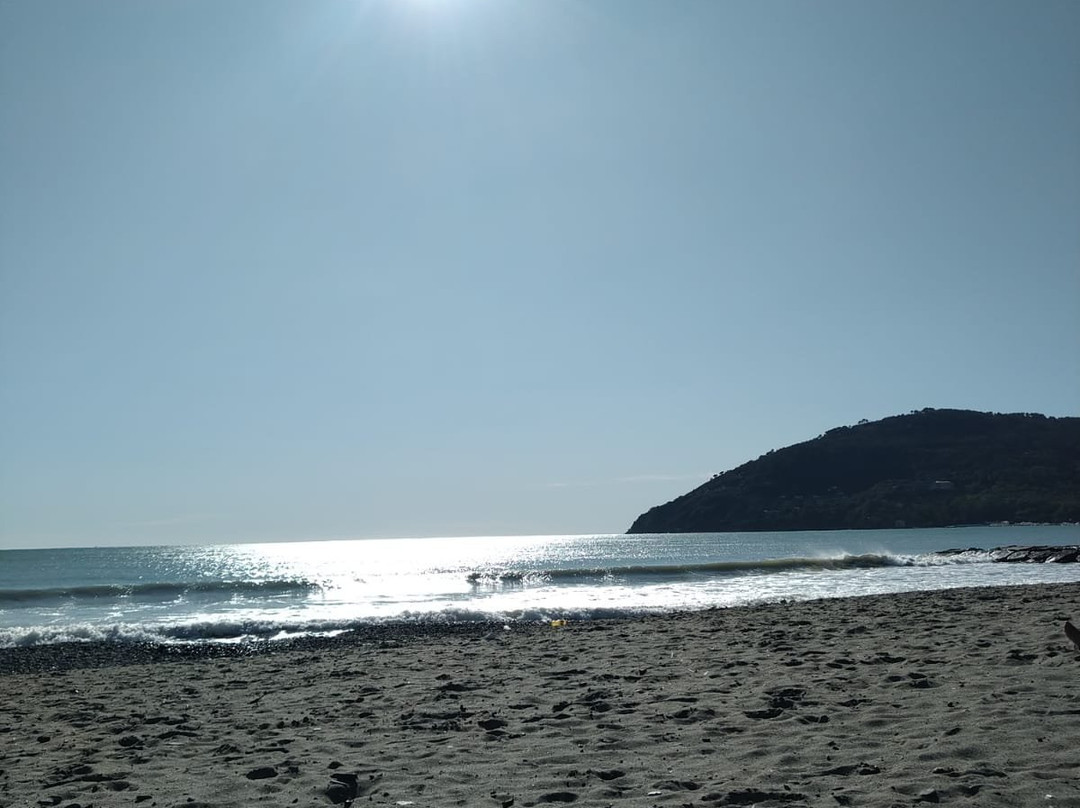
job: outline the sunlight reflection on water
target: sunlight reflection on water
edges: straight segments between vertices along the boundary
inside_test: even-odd
[[[4,552],[0,569],[0,589],[6,599],[0,612],[0,644],[12,644],[31,636],[53,638],[98,636],[169,639],[217,639],[342,630],[363,621],[423,619],[504,621],[625,616],[637,613],[730,606],[779,599],[805,599],[970,586],[1080,581],[1080,564],[990,564],[984,556],[943,559],[924,555],[945,548],[1011,544],[1060,544],[1080,542],[1077,529],[1032,527],[857,532],[509,537],[341,541],[222,546]]]

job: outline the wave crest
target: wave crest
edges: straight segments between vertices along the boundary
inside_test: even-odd
[[[655,564],[602,567],[554,569],[488,569],[474,571],[465,576],[470,583],[477,586],[523,585],[624,578],[639,581],[644,578],[663,579],[761,574],[795,571],[865,569],[904,566],[939,566],[989,562],[994,560],[990,553],[972,552],[947,556],[931,554],[913,556],[888,554],[843,554],[821,557],[795,557],[757,560],[711,562],[684,564]]]
[[[0,589],[0,609],[5,603],[25,605],[38,602],[85,599],[111,599],[170,600],[190,595],[230,598],[237,595],[307,594],[320,588],[317,584],[308,581],[283,579],[278,580],[165,582],[26,589]]]

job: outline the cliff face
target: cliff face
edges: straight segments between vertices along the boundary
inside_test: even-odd
[[[1032,414],[993,414],[970,411],[931,409],[833,430],[813,440],[780,449],[717,476],[696,489],[637,517],[629,533],[934,527],[1007,521],[1054,522],[1080,521],[1080,418],[1053,418]]]

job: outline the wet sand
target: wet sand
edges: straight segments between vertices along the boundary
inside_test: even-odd
[[[446,630],[388,627],[329,641],[302,642],[261,653],[93,646],[0,650],[0,806],[158,806],[317,805],[514,806],[906,806],[929,802],[965,806],[1080,806],[1080,653],[1063,635],[1064,620],[1080,618],[1080,584],[947,591],[770,605],[639,620],[519,627],[483,626]]]

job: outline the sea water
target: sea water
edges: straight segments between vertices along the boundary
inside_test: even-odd
[[[933,552],[950,548],[1079,544],[1080,526],[999,526],[917,530],[395,539],[206,546],[124,547],[0,551],[0,647],[79,640],[186,642],[237,642],[315,634],[330,635],[373,621],[499,621],[582,620],[742,605],[784,599],[809,599],[957,587],[1080,581],[1080,564],[1005,564],[977,551],[943,558]]]

